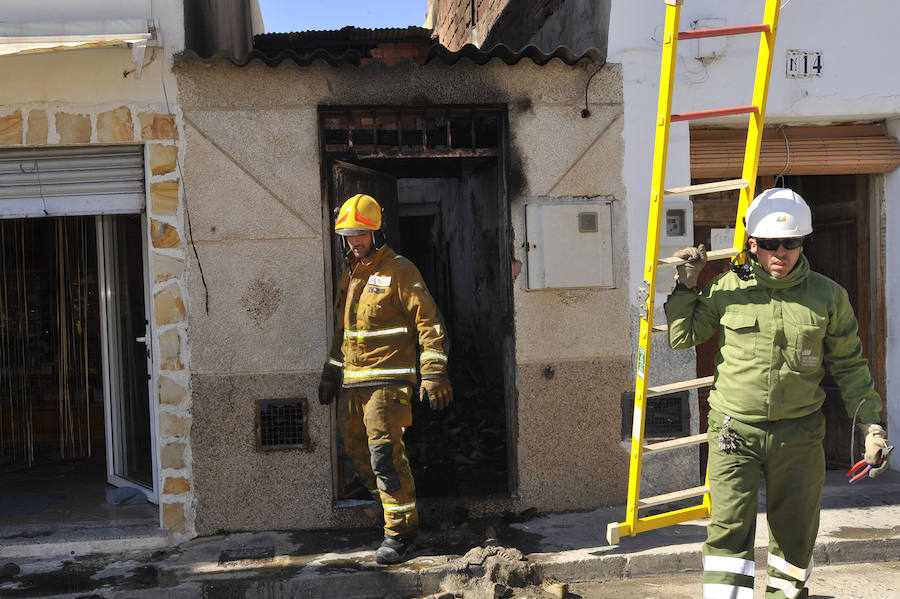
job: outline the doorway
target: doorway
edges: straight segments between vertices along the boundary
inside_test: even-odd
[[[812,269],[836,281],[846,289],[858,321],[864,356],[869,360],[877,391],[884,395],[884,336],[876,333],[879,328],[883,331],[883,311],[876,307],[883,306],[883,292],[876,287],[881,277],[874,273],[870,256],[869,179],[868,175],[788,175],[780,185],[798,192],[810,206],[813,218],[813,233],[804,244],[804,252]],[[851,416],[847,415],[839,390],[832,376],[827,373],[821,385],[827,396],[823,408],[826,419],[826,436],[823,443],[828,467],[842,469],[849,467],[851,436]],[[730,229],[734,227],[734,216],[738,198],[738,192],[724,192],[718,195],[694,197],[694,241],[710,247],[712,229]],[[718,349],[718,334],[697,347],[697,377],[711,376],[714,371],[714,362]],[[724,260],[708,263],[697,283],[702,286],[728,267]],[[699,390],[701,432],[706,430],[708,407],[708,389]],[[757,191],[775,186],[772,177],[760,177],[757,181]],[[705,470],[706,446],[701,446],[701,459]],[[707,181],[695,179],[691,183],[702,183]]]
[[[0,219],[0,317],[0,490],[0,528],[115,519],[159,519],[156,507],[148,504],[123,506],[108,503],[105,492],[119,486],[134,487],[156,502],[154,453],[146,342],[146,322],[143,217],[132,215]]]
[[[326,226],[331,230],[334,211],[351,195],[364,192],[376,198],[384,209],[383,226],[388,245],[416,264],[439,309],[447,331],[450,376],[454,391],[454,402],[443,412],[434,412],[418,402],[413,402],[413,423],[404,438],[419,497],[479,497],[515,493],[513,359],[512,281],[510,272],[509,219],[503,175],[500,139],[504,139],[505,113],[497,108],[374,109],[321,113],[325,157]],[[337,450],[335,499],[369,498],[354,482],[352,466]],[[330,235],[330,280],[333,289],[345,264],[341,241]]]

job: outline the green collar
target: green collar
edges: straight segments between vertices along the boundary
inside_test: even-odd
[[[809,263],[805,255],[801,253],[799,258],[793,270],[784,277],[780,278],[773,277],[762,268],[756,259],[750,259],[752,273],[754,278],[761,286],[778,289],[784,289],[796,286],[806,279],[810,271]]]

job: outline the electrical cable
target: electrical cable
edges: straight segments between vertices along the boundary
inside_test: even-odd
[[[783,175],[787,170],[789,166],[790,162],[790,145],[789,140],[786,134],[784,125],[780,125],[778,128],[784,137],[786,149],[786,158],[784,166],[777,176],[776,174],[774,179],[774,183],[775,187],[784,187],[784,180]],[[779,179],[781,179],[781,185],[777,184]]]
[[[861,407],[870,398],[862,398],[859,402],[854,412],[851,427],[851,435],[850,458],[850,463],[851,468],[855,462],[855,458],[854,456],[856,444],[855,439],[855,432],[856,430],[858,413]]]
[[[586,82],[584,95],[585,97],[585,106],[581,113],[582,118],[587,118],[591,116],[591,113],[588,107],[588,91],[591,80],[604,68],[606,63],[604,61],[597,70],[592,73]]]

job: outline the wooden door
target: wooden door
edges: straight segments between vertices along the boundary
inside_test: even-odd
[[[331,177],[329,191],[330,224],[332,229],[337,212],[344,201],[355,194],[364,193],[373,197],[382,208],[382,229],[387,240],[399,240],[398,194],[396,178],[385,173],[334,159],[331,164]],[[344,247],[338,236],[332,234],[332,257],[334,284],[336,284],[344,265]]]
[[[330,174],[328,199],[330,219],[329,232],[331,237],[332,259],[332,289],[336,289],[341,274],[346,264],[344,255],[345,247],[340,237],[333,233],[334,222],[340,207],[346,199],[358,193],[364,193],[375,198],[382,208],[382,229],[387,240],[399,239],[398,195],[396,178],[385,173],[342,161],[335,160],[330,163]],[[336,499],[369,499],[368,493],[354,476],[354,471],[351,461],[334,445],[333,469],[334,495]],[[337,426],[333,421],[332,426],[335,431]]]

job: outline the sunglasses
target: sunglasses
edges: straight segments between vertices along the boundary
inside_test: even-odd
[[[778,238],[772,239],[756,239],[757,245],[761,248],[768,251],[776,251],[781,246],[788,250],[797,249],[803,245],[804,237],[798,237],[796,238],[786,238],[782,239]]]

